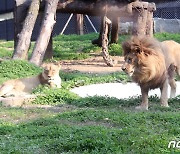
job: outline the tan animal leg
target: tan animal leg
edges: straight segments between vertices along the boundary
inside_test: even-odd
[[[180,75],[180,68],[177,67],[176,70],[177,75],[178,74],[179,77]]]
[[[165,107],[169,107],[168,102],[168,81],[166,80],[163,85],[160,89],[161,91],[161,95],[160,100],[161,106]]]
[[[144,90],[141,86],[142,100],[142,101],[141,105],[136,107],[136,109],[141,110],[148,110],[148,90]]]
[[[175,79],[175,75],[177,68],[174,64],[171,64],[168,69],[168,76],[169,84],[171,88],[170,97],[172,98],[176,96],[176,83],[174,77]],[[178,74],[178,71],[177,72]]]
[[[174,79],[172,78],[170,79],[169,80],[169,84],[171,88],[170,97],[170,98],[174,98],[176,95],[176,83]]]
[[[4,96],[8,94],[9,92],[13,90],[14,86],[12,85],[2,85],[0,89],[0,96]]]

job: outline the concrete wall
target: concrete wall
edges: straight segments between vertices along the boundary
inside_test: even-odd
[[[160,33],[164,32],[173,33],[180,33],[180,19],[166,19],[158,18],[154,18],[154,33]],[[131,34],[132,30],[133,24],[132,22],[127,22],[123,23],[120,23],[119,26],[119,34]]]
[[[134,22],[121,22],[119,25],[119,34],[123,34],[121,35],[126,34],[131,34],[132,33],[133,23]]]
[[[176,33],[180,33],[180,20],[178,19],[168,19],[154,18],[154,31],[155,33],[160,32],[160,33],[163,32]]]

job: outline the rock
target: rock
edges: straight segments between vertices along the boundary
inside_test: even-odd
[[[36,96],[37,95],[30,94],[28,95],[19,96],[11,97],[5,97],[7,98],[0,97],[0,102],[1,102],[3,106],[10,107],[21,107],[22,105],[30,103],[34,100],[35,100]]]

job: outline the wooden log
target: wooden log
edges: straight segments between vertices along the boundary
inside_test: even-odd
[[[108,25],[112,23],[111,22],[105,15],[104,18],[103,26],[102,41],[102,55],[105,62],[108,66],[113,67],[114,65],[113,61],[110,56],[108,52]]]
[[[92,44],[97,45],[100,47],[102,47],[102,36],[103,28],[103,24],[104,20],[103,22],[104,18],[104,17],[101,16],[100,30],[99,35],[97,39],[92,40]]]
[[[14,13],[14,49],[16,48],[18,40],[19,40],[18,34],[19,36],[19,34],[22,30],[23,23],[27,14],[27,9],[28,9],[31,2],[32,1],[22,0],[15,0],[14,10],[13,15]]]
[[[152,37],[153,37],[153,13],[156,9],[156,7],[154,3],[149,3],[148,8],[147,20],[146,27],[146,35]]]
[[[55,20],[55,15],[57,7],[58,1],[60,0],[46,0],[46,4],[45,9],[43,21],[41,28],[40,33],[35,45],[30,62],[35,63],[33,64],[40,65],[42,63],[44,56],[46,50],[48,45],[53,28],[54,25],[56,21]]]
[[[111,35],[111,39],[110,44],[113,43],[117,43],[118,39],[118,34],[119,26],[118,25],[119,21],[118,17],[112,17],[112,26]]]
[[[45,54],[43,60],[50,59],[54,58],[53,57],[53,41],[52,36],[51,34],[50,38],[47,48],[45,52]]]
[[[30,45],[31,41],[31,37],[34,26],[37,18],[40,6],[40,0],[33,0],[30,5],[29,8],[25,21],[24,21],[22,30],[18,36],[19,38],[17,43],[17,47],[16,45],[15,49],[13,56],[13,59],[28,59],[28,52]]]
[[[47,47],[45,53],[43,60],[50,59],[54,58],[53,57],[53,38],[52,34],[51,34],[49,42]],[[39,17],[41,22],[40,21],[39,25],[42,25],[43,19],[42,21],[43,17],[43,12],[40,12],[38,16]]]
[[[108,27],[108,31],[107,36],[109,41],[110,33],[111,35],[111,39],[110,44],[113,43],[117,43],[118,39],[118,32],[119,28],[118,23],[119,25],[119,21],[118,17],[112,17],[112,30],[109,23]],[[102,41],[103,25],[103,16],[101,19],[101,26],[99,36],[97,39],[93,40],[92,39],[92,44],[95,44],[99,46],[102,46]]]
[[[77,34],[79,35],[83,35],[84,33],[84,16],[82,14],[78,14],[76,15],[77,25]]]
[[[134,14],[133,12],[134,15],[133,22],[133,35],[146,35],[146,29],[147,17],[148,9],[147,11],[148,6],[148,2],[143,2],[139,3],[139,6],[137,5],[136,4],[137,8],[133,10]]]
[[[99,45],[97,46],[102,47],[102,36],[104,27],[103,23],[104,25],[104,16],[101,16],[101,20],[100,27],[101,25],[100,30],[100,31],[99,35],[97,39],[92,40],[92,44]],[[110,29],[110,25],[108,25],[108,30],[107,35],[109,41]]]
[[[153,37],[153,12],[148,11],[147,16],[146,30],[146,35],[152,37]]]
[[[58,12],[67,13],[71,12],[72,13],[80,14],[95,15],[100,15],[105,14],[106,10],[107,12],[107,14],[111,16],[117,15],[120,16],[131,16],[132,14],[133,13],[128,11],[132,11],[132,9],[130,9],[132,6],[133,5],[127,6],[129,3],[128,1],[123,1],[113,0],[105,1],[101,0],[89,1],[83,0],[85,1],[79,0],[70,0],[66,1],[62,0],[59,0],[58,6],[57,9]],[[105,8],[106,4],[107,6],[107,11]]]

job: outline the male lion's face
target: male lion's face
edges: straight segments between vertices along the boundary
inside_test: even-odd
[[[122,70],[130,76],[132,76],[135,70],[135,66],[136,56],[132,53],[128,53],[130,54],[125,55],[124,60],[124,62],[122,66]]]
[[[51,81],[49,80],[54,80],[55,77],[59,76],[60,64],[56,64],[51,63],[47,64],[43,64],[42,66],[44,70],[43,71],[43,77],[48,80]]]

